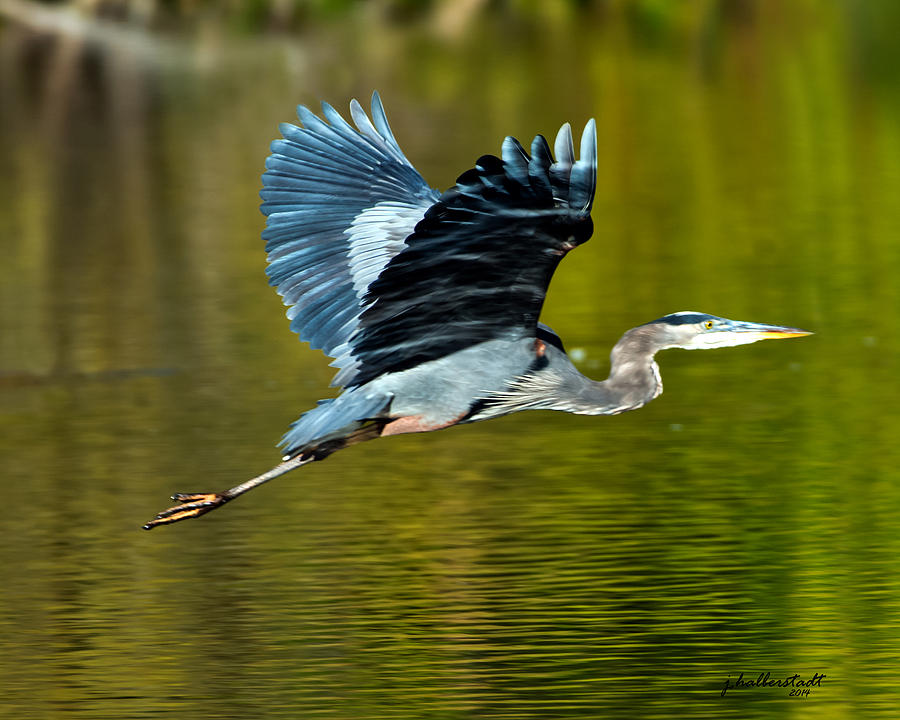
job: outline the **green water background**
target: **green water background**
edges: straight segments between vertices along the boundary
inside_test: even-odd
[[[900,290],[900,6],[886,2],[647,2],[348,4],[312,13],[288,31],[267,28],[265,3],[256,15],[203,13],[162,27],[94,20],[59,31],[0,9],[0,185],[0,568],[0,718],[787,718],[897,718],[900,659],[900,416]],[[267,468],[279,459],[274,444],[290,422],[328,391],[332,368],[288,331],[279,297],[266,285],[257,192],[267,145],[298,102],[366,100],[375,87],[382,95],[397,139],[429,183],[442,189],[510,133],[523,141],[596,116],[600,156],[594,239],[567,258],[554,278],[543,316],[593,377],[605,376],[609,348],[626,328],[681,309],[810,328],[812,338],[706,353],[667,351],[659,357],[666,393],[641,411],[605,419],[532,412],[490,423],[365,444],[279,480],[204,519],[147,533],[138,530],[177,491],[219,490]],[[740,674],[827,675],[807,699],[778,688],[720,689]]]

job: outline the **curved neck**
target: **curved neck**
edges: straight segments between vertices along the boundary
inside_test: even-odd
[[[584,382],[578,392],[580,408],[573,412],[581,414],[616,414],[641,407],[661,394],[663,388],[658,366],[654,360],[654,355],[660,348],[653,340],[650,330],[645,325],[626,332],[613,348],[610,356],[611,364],[609,376],[606,380],[597,382],[582,376]]]
[[[581,374],[562,351],[549,347],[545,348],[547,365],[540,369],[515,378],[503,391],[489,394],[487,406],[480,409],[465,421],[470,422],[528,409],[558,410],[578,414],[594,415],[615,414],[639,408],[662,393],[662,383],[658,367],[653,359],[656,352],[663,347],[653,340],[651,328],[641,326],[625,333],[612,350],[610,375],[605,381],[597,382]]]

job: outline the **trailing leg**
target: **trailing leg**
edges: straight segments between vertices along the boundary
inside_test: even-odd
[[[178,504],[158,513],[155,518],[141,527],[146,530],[150,530],[160,525],[169,524],[203,515],[248,491],[266,482],[319,458],[315,455],[298,455],[283,462],[266,472],[225,491],[217,493],[196,493],[192,494],[176,493],[172,497]]]
[[[146,530],[150,530],[160,525],[165,525],[200,516],[273,479],[313,461],[322,460],[338,450],[361,442],[379,437],[388,420],[383,419],[368,421],[359,421],[347,427],[343,436],[333,437],[303,449],[295,454],[286,456],[284,461],[262,474],[222,492],[216,493],[177,493],[171,497],[179,504],[158,513],[155,518],[141,527]]]

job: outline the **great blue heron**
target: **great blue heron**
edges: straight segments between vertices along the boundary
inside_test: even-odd
[[[613,348],[609,378],[598,383],[582,375],[570,361],[558,336],[538,319],[551,276],[562,257],[592,235],[591,209],[596,183],[596,131],[593,119],[584,127],[577,161],[570,125],[564,124],[555,138],[555,161],[544,137],[535,137],[530,156],[512,136],[503,140],[501,158],[485,154],[443,195],[429,187],[403,154],[390,129],[378,93],[374,93],[369,118],[356,99],[349,104],[354,127],[323,102],[324,121],[302,105],[297,109],[303,128],[284,123],[266,164],[262,193],[269,280],[283,297],[292,331],[330,356],[339,369],[332,384],[345,387],[342,393],[303,414],[282,438],[283,461],[267,472],[221,493],[174,494],[177,505],[161,512],[144,529],[199,516],[274,478],[353,444],[378,437],[431,430],[493,418],[527,409],[544,409],[591,415],[611,415],[639,408],[663,392],[655,353],[668,348],[707,349],[810,334],[797,328],[736,321],[696,312],[677,312],[627,331]]]

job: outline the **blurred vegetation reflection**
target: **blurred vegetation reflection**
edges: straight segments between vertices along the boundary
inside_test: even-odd
[[[900,187],[900,4],[888,2],[411,2],[131,2],[35,3],[0,0],[0,456],[3,464],[0,629],[3,717],[347,718],[749,717],[889,718],[900,704],[895,678],[900,646],[898,386]],[[372,443],[290,476],[203,521],[150,534],[138,530],[168,492],[228,485],[274,464],[274,444],[289,422],[320,397],[332,374],[325,359],[297,343],[265,278],[257,191],[268,143],[297,102],[365,100],[379,88],[400,145],[431,184],[442,188],[510,133],[524,140],[596,116],[601,150],[593,240],[559,268],[544,315],[593,377],[605,376],[608,350],[623,330],[672,311],[689,309],[807,327],[818,333],[806,342],[700,354],[662,353],[666,395],[638,413],[598,419],[535,413],[437,434]],[[806,700],[775,687],[719,692],[739,673],[828,677]]]

